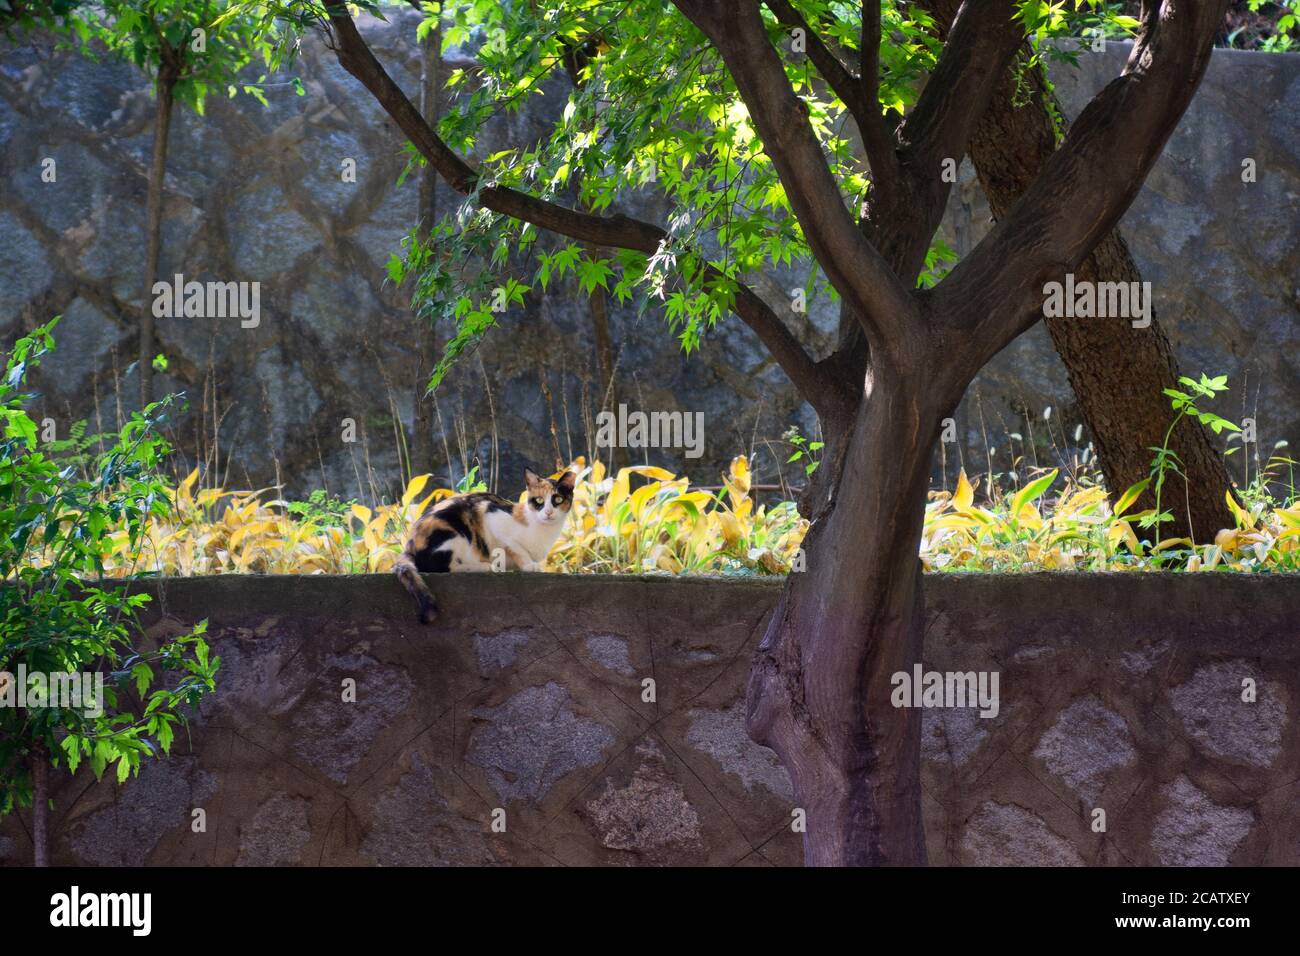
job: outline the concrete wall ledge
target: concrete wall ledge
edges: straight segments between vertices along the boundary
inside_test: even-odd
[[[1212,619],[1251,618],[1255,628],[1268,631],[1293,625],[1300,641],[1300,574],[1069,572],[1040,572],[1015,574],[942,573],[925,575],[925,600],[930,612],[1002,606],[1032,615],[1076,612],[1083,615],[1113,614],[1145,619],[1185,615]],[[391,574],[348,575],[225,575],[136,579],[129,588],[154,596],[157,608],[188,616],[201,613],[217,623],[232,615],[289,613],[357,618],[389,613],[398,617],[410,610],[411,601]],[[448,618],[472,614],[477,607],[509,598],[548,602],[572,601],[576,612],[592,590],[623,597],[728,603],[739,598],[773,605],[786,581],[779,577],[715,576],[522,574],[517,572],[425,576]]]

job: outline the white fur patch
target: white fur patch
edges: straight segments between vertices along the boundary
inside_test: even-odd
[[[490,512],[485,516],[484,527],[490,548],[502,547],[506,552],[509,566],[527,569],[524,562],[530,561],[538,565],[543,562],[562,530],[567,513],[556,509],[552,511],[553,517],[550,521],[543,520],[542,514],[526,503],[525,508],[526,523],[521,523],[508,513],[496,511]],[[514,559],[512,555],[524,558],[523,562]]]

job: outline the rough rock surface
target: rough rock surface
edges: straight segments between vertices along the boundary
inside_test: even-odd
[[[753,742],[746,731],[743,702],[719,711],[700,709],[690,711],[691,726],[686,738],[689,745],[711,756],[723,770],[739,777],[748,792],[760,786],[775,795],[788,800],[793,794],[788,773],[781,765],[774,752]]]
[[[1074,702],[1060,714],[1057,721],[1040,739],[1033,754],[1086,800],[1092,801],[1100,794],[1109,772],[1132,762],[1138,756],[1131,743],[1131,736],[1122,717],[1105,707],[1098,698],[1090,696]]]
[[[617,787],[608,780],[603,793],[586,804],[603,846],[616,850],[633,851],[653,860],[663,857],[665,851],[690,852],[703,848],[699,816],[680,785],[670,777],[663,754],[652,739],[635,747],[640,761],[628,785]]]
[[[311,833],[308,817],[310,802],[306,799],[285,794],[275,794],[261,806],[246,829],[241,829],[240,850],[235,864],[242,866],[265,866],[296,865],[302,863],[301,852],[310,841]]]
[[[1269,766],[1281,751],[1282,729],[1286,725],[1287,709],[1282,685],[1271,682],[1260,683],[1256,678],[1257,668],[1246,660],[1214,662],[1200,668],[1187,682],[1171,690],[1172,705],[1188,733],[1206,750],[1217,757],[1263,767]],[[1255,682],[1255,700],[1243,700],[1246,691],[1243,683],[1248,680]]]
[[[371,657],[359,655],[345,655],[331,661],[331,666],[316,678],[309,702],[294,712],[291,730],[298,741],[294,752],[339,783],[345,781],[349,772],[369,751],[375,739],[409,704],[413,691],[411,678],[399,668],[381,666]],[[344,681],[355,681],[356,702],[344,699]]]
[[[989,801],[968,821],[962,846],[966,865],[989,866],[1023,865],[1042,866],[1081,866],[1085,863],[1067,839],[1053,832],[1041,817],[1022,807]]]
[[[145,862],[166,830],[191,824],[193,810],[201,807],[214,793],[217,782],[212,773],[198,769],[192,757],[179,756],[169,760],[143,762],[139,776],[128,780],[115,803],[85,815],[73,828],[68,842],[78,857],[87,864],[103,866],[139,866]]]
[[[374,814],[376,825],[363,842],[361,852],[382,866],[420,866],[487,865],[497,862],[487,845],[483,823],[465,819],[457,814],[441,794],[439,774],[418,753],[413,756],[411,770],[403,774],[395,786],[384,792],[375,805]]]
[[[554,682],[520,691],[500,706],[475,708],[471,715],[485,722],[475,728],[471,736],[467,762],[484,769],[497,795],[506,802],[520,798],[539,802],[557,780],[574,770],[596,765],[615,738],[610,728],[600,722],[575,713],[571,696],[565,688]]]
[[[976,709],[929,709],[922,713],[922,753],[925,758],[933,760],[948,759],[956,766],[964,765],[978,750],[988,735],[987,720],[980,717]]]
[[[473,638],[481,674],[487,677],[515,663],[519,650],[529,643],[531,636],[528,631],[511,629],[495,634],[475,634]]]
[[[635,670],[632,666],[626,641],[614,635],[596,635],[586,639],[584,643],[589,654],[599,665],[613,672],[627,676],[635,674]]]
[[[398,483],[392,409],[409,428],[415,387],[414,329],[406,293],[386,280],[384,265],[416,218],[416,176],[397,187],[402,140],[364,90],[312,39],[295,67],[308,93],[297,97],[287,82],[270,86],[266,110],[249,99],[211,98],[205,118],[177,109],[166,186],[161,276],[261,283],[261,324],[250,330],[229,319],[160,319],[157,335],[171,365],[156,387],[200,397],[211,384],[221,416],[220,448],[236,457],[231,482],[257,489],[282,478],[293,495],[321,486],[344,496],[392,492]],[[1262,452],[1281,439],[1300,444],[1300,231],[1300,180],[1299,57],[1219,50],[1194,102],[1122,226],[1186,372],[1227,373],[1233,392],[1215,410],[1256,419]],[[82,417],[110,424],[135,406],[134,349],[152,100],[144,76],[111,59],[92,64],[38,42],[8,48],[0,65],[0,164],[13,175],[0,200],[0,339],[60,312],[59,349],[41,372],[42,417],[53,417],[61,430]],[[571,285],[561,284],[512,311],[439,392],[435,461],[416,463],[444,480],[477,455],[504,492],[514,493],[523,464],[551,461],[554,421],[562,455],[589,453],[596,375],[589,306]],[[734,453],[754,447],[758,479],[773,480],[786,460],[778,436],[793,423],[809,434],[816,422],[751,333],[738,320],[723,321],[688,359],[665,330],[661,309],[611,305],[610,320],[624,395],[632,409],[705,413],[704,457],[655,449],[655,462],[711,484]],[[1039,326],[994,358],[955,414],[959,434],[935,466],[939,474],[982,470],[987,451],[1000,472],[1014,454],[1049,463],[1082,447],[1065,372]],[[415,13],[403,7],[363,26],[382,61],[408,91],[416,85],[420,63],[412,37]],[[560,86],[519,113],[496,119],[477,145],[479,154],[544,138],[564,99]],[[967,163],[952,197],[943,234],[960,255],[989,229],[987,207]],[[1121,67],[1125,44],[1053,73],[1070,116]],[[799,336],[820,343],[838,321],[834,304],[814,298]],[[624,211],[662,221],[664,209],[649,197],[632,197]],[[195,421],[187,418],[175,429],[182,449],[193,456]],[[41,160],[56,159],[57,181],[41,183]],[[1244,158],[1257,161],[1257,182],[1240,182]],[[341,162],[357,162],[357,182],[342,181]],[[343,442],[343,419],[356,422],[358,442]],[[779,287],[803,285],[794,275],[775,275]],[[490,472],[495,446],[501,472]]]
[[[1156,820],[1152,835],[1152,845],[1162,864],[1177,866],[1225,866],[1231,861],[1234,850],[1249,831],[1254,821],[1253,816],[1248,810],[1217,805],[1184,775],[1180,775],[1176,780],[1161,789],[1160,793],[1167,803]]]

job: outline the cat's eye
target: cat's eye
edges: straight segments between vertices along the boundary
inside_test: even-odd
[[[533,505],[538,508],[542,507],[544,503],[544,499],[541,497],[533,497],[532,500]]]
[[[552,497],[552,501],[553,505],[557,506],[561,506],[565,502],[566,498],[562,495],[557,494]]]

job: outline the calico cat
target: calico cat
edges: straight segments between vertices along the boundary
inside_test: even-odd
[[[526,468],[527,498],[519,504],[490,493],[473,493],[448,497],[430,507],[412,526],[404,549],[393,570],[417,604],[421,623],[430,624],[437,618],[437,603],[419,573],[491,570],[493,553],[500,548],[508,568],[537,572],[560,533],[572,505],[576,474],[568,471],[555,483]]]

